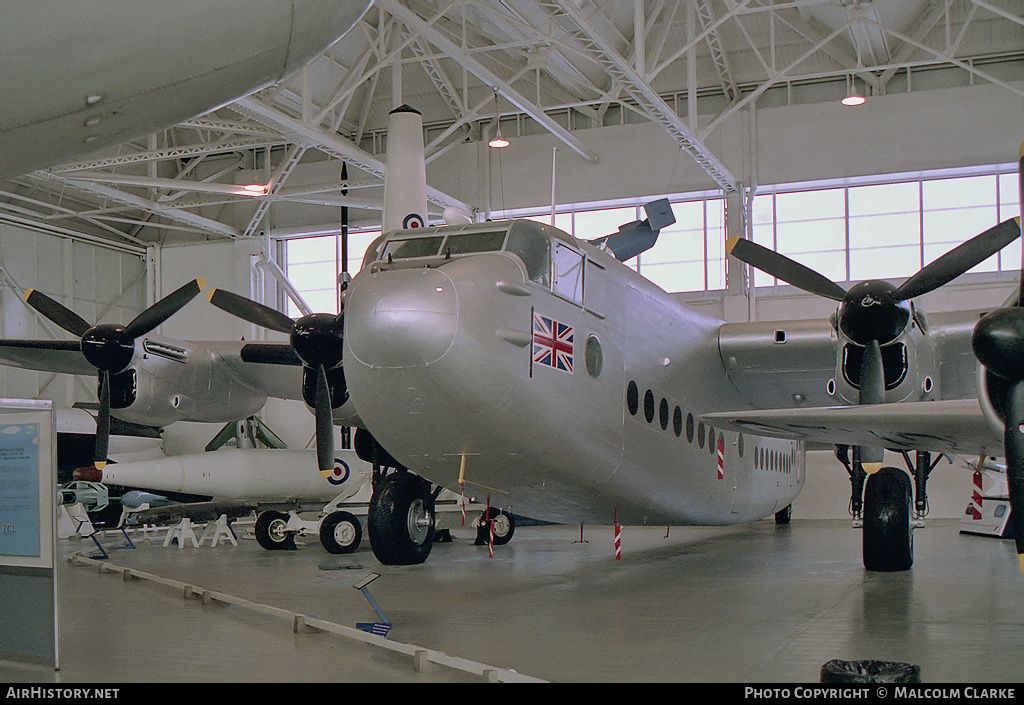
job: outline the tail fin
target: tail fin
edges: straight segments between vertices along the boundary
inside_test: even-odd
[[[591,244],[610,250],[618,261],[626,261],[654,246],[660,230],[676,222],[669,199],[660,199],[643,205],[648,218],[642,221],[636,221],[620,226],[617,233],[592,240]]]
[[[382,228],[385,233],[391,230],[423,227],[427,225],[427,204],[424,149],[421,112],[404,104],[389,113],[385,169],[384,200]]]

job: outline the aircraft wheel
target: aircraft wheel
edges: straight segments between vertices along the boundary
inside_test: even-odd
[[[490,541],[488,521],[494,521],[494,545],[505,545],[512,539],[515,528],[515,520],[510,513],[492,507],[481,514],[475,545],[486,545]]]
[[[256,539],[260,546],[267,550],[295,550],[294,535],[287,531],[288,516],[284,513],[273,511],[265,511],[258,516],[254,529]]]
[[[911,518],[912,492],[909,476],[897,468],[886,467],[867,477],[863,509],[863,565],[868,571],[891,572],[909,570],[913,563],[913,538]]]
[[[319,531],[321,544],[331,554],[345,554],[354,552],[360,544],[362,536],[361,526],[357,518],[348,512],[338,511],[327,515],[321,523]]]
[[[788,505],[785,508],[775,513],[774,517],[776,525],[785,525],[789,524],[792,518],[792,505]]]
[[[367,523],[367,529],[373,552],[380,562],[387,565],[409,565],[423,563],[431,551],[435,526],[434,501],[429,491],[429,484],[417,476],[407,472],[395,472],[384,480],[371,499]]]

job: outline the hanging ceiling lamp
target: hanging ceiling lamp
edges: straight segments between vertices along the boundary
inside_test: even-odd
[[[489,140],[488,145],[493,148],[503,148],[509,146],[509,141],[503,138],[500,127],[500,118],[498,114],[498,95],[496,90],[495,92],[495,120],[497,127],[495,135]]]
[[[866,98],[860,94],[857,88],[855,79],[851,74],[848,79],[848,88],[846,96],[841,101],[842,105],[847,106],[858,106],[863,104],[866,102]]]

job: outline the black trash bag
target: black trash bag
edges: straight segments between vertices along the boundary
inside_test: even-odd
[[[820,683],[921,683],[921,671],[919,666],[906,663],[872,660],[848,661],[833,659],[822,666]]]

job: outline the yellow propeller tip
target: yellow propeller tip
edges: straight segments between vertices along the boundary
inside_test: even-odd
[[[1022,141],[1019,150],[1019,159],[1020,159],[1024,158],[1024,141]]]
[[[217,290],[216,288],[212,288],[207,292],[206,293],[206,297],[208,301],[212,301],[212,298],[214,294]]]
[[[1018,557],[1020,569],[1022,574],[1024,574],[1024,554],[1018,554]]]
[[[206,287],[206,283],[204,278],[197,278],[196,281],[201,292]]]
[[[99,471],[102,471],[107,463],[106,461],[95,461],[94,464],[95,469]]]
[[[23,295],[24,299],[27,301],[33,292],[35,290],[31,288],[24,290]]]
[[[863,463],[862,467],[866,474],[870,475],[878,472],[882,466],[881,462],[873,463]]]
[[[741,238],[737,236],[733,236],[726,239],[726,247],[727,253],[731,253],[731,252],[737,243]]]

